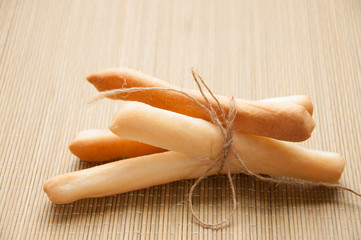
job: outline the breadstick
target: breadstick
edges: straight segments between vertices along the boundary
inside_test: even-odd
[[[184,179],[196,178],[204,171],[206,166],[203,160],[186,154],[169,151],[161,153],[153,154],[129,159],[121,160],[74,172],[64,174],[53,178],[46,181],[43,188],[51,201],[57,204],[63,204],[75,201],[84,198],[107,196],[126,192]]]
[[[125,158],[134,157],[156,153],[162,152],[166,150],[138,142],[120,138],[108,130],[94,129],[79,132],[77,136],[72,140],[69,146],[70,151],[75,155],[81,159],[85,161],[93,162],[97,162],[117,159],[121,158]]]
[[[139,102],[125,102],[114,118],[110,128],[113,133],[121,137],[142,142],[174,151],[181,152],[203,158],[214,159],[220,155],[223,149],[224,140],[218,127],[206,121],[161,109],[156,108]],[[233,138],[233,147],[249,169],[255,172],[266,174],[273,176],[281,176],[290,177],[313,181],[329,183],[337,183],[344,169],[345,161],[338,153],[333,153],[310,150],[296,144],[234,131]]]
[[[264,102],[283,103],[290,103],[297,104],[304,107],[309,113],[312,117],[313,113],[313,104],[310,96],[302,95],[290,95],[292,96],[288,96],[280,97],[270,98],[259,100],[260,102]]]
[[[302,141],[309,138],[315,126],[315,123],[310,114],[313,110],[309,97],[301,97],[295,101],[299,101],[302,98],[301,102],[305,107],[298,104],[290,103],[267,102],[236,99],[237,115],[234,124],[234,129],[252,134],[290,141]],[[143,102],[155,107],[164,109],[190,116],[204,119],[208,121],[210,120],[209,114],[192,100],[179,93],[173,91],[151,90],[116,95],[109,98],[116,99],[131,100]],[[95,86],[100,91],[123,88],[140,87],[153,87],[176,88],[168,83],[142,73],[129,69],[111,69],[87,76],[87,80]],[[205,102],[199,91],[191,90],[181,90],[194,97],[202,103]],[[217,97],[225,111],[229,111],[229,98],[222,96]],[[213,107],[217,109],[215,101],[210,97],[209,98]]]
[[[82,160],[92,162],[98,162],[124,158],[134,157],[156,153],[165,151],[166,150],[138,142],[120,138],[112,133],[108,130],[92,129],[79,132],[75,138],[71,142],[69,146],[70,151],[76,156]],[[260,100],[267,102],[297,102],[302,103],[305,105],[310,102],[306,96],[290,96],[288,97],[283,97]],[[312,110],[312,103],[308,108]]]
[[[57,204],[64,204],[84,198],[100,197],[127,192],[180,180],[196,178],[202,176],[211,162],[206,159],[182,153],[171,151],[148,155],[114,162],[79,171],[64,174],[53,178],[46,181],[43,188],[51,201]],[[280,173],[285,172],[285,162],[289,161],[287,157],[291,158],[289,167],[293,170],[299,166],[298,172],[314,171],[311,169],[304,169],[304,158],[314,158],[327,164],[330,162],[342,162],[341,157],[335,153],[320,152],[304,149],[294,145],[289,149],[282,149],[283,146],[278,146],[276,140],[268,140],[262,137],[253,137],[244,133],[246,140],[238,144],[246,143],[246,145],[237,149],[243,160],[251,171],[257,171],[264,168],[264,174],[278,175],[274,173]],[[243,170],[236,161],[233,157],[230,160],[230,167],[231,173],[241,173]],[[310,173],[310,175],[326,175],[334,170],[324,171],[325,167],[322,169],[317,169],[315,173]],[[218,174],[219,168],[214,168],[208,175]],[[292,164],[292,158],[298,158],[298,161]],[[224,168],[220,173],[225,173]],[[271,146],[273,142],[276,146]],[[283,163],[280,167],[279,163]]]

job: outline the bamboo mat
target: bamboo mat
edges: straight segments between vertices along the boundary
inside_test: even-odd
[[[0,225],[0,239],[232,239],[361,239],[361,201],[349,193],[338,190],[332,191],[324,188],[304,189],[297,187],[276,186],[241,175],[234,176],[237,192],[238,209],[229,226],[219,231],[205,230],[195,223],[185,200],[193,181],[180,181],[124,194],[95,199],[87,199],[64,205],[53,205],[42,191],[43,181],[56,175],[90,167],[94,165],[79,160],[69,152],[67,146],[78,131],[91,128],[107,128],[120,103],[107,100],[88,106],[85,102],[97,93],[85,80],[86,75],[110,67],[132,67],[185,88],[195,88],[190,72],[190,67],[195,67],[215,93],[253,99],[300,94],[311,95],[315,106],[314,118],[318,124],[312,137],[301,145],[316,149],[338,152],[348,160],[340,183],[361,192],[361,186],[361,103],[361,1],[214,1],[94,1],[0,0]],[[196,210],[205,221],[218,221],[232,210],[229,186],[224,177],[211,177],[202,182],[195,198]]]

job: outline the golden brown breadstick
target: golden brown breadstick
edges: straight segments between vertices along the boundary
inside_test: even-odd
[[[156,153],[163,152],[167,150],[152,146],[142,143],[121,138],[115,135],[109,130],[92,129],[79,132],[77,136],[72,140],[69,146],[70,151],[75,155],[81,159],[86,161],[93,162],[97,162],[117,159],[121,158],[125,158],[134,157]]]
[[[298,104],[290,103],[285,103],[254,101],[236,99],[236,104],[237,114],[234,125],[234,129],[253,134],[263,136],[290,141],[303,141],[310,137],[315,125],[315,123],[310,114],[313,110],[309,97],[303,97],[300,103],[305,105],[305,107]],[[114,99],[133,100],[143,102],[155,107],[164,109],[194,117],[210,120],[209,114],[192,100],[179,93],[171,91],[153,90],[143,91],[116,95],[110,98]],[[123,88],[140,87],[153,87],[176,88],[167,83],[143,73],[128,69],[110,69],[90,75],[86,78],[100,91]],[[199,92],[194,90],[181,90],[194,97],[204,104],[203,98]],[[229,97],[217,96],[223,108],[227,111],[229,110]],[[211,103],[215,109],[217,109],[215,101],[209,96]]]
[[[156,108],[139,102],[125,102],[114,118],[110,128],[112,132],[121,137],[142,142],[174,151],[181,152],[203,158],[215,159],[220,155],[223,149],[224,140],[218,127],[206,121],[161,109]],[[247,167],[253,171],[274,176],[283,176],[297,178],[305,180],[316,181],[330,183],[336,183],[340,178],[344,168],[345,161],[338,153],[333,153],[310,150],[296,144],[258,136],[237,132],[233,132],[233,148],[245,163]]]

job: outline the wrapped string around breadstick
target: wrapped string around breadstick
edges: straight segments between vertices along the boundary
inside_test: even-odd
[[[264,136],[287,141],[302,141],[309,138],[315,126],[315,123],[311,116],[313,109],[312,103],[309,97],[305,96],[300,96],[294,100],[301,104],[287,103],[267,102],[236,99],[236,103],[237,115],[234,122],[234,130],[239,130],[257,135]],[[109,98],[114,99],[131,100],[143,102],[155,107],[164,109],[190,116],[204,119],[208,121],[211,120],[209,114],[192,100],[177,92],[173,91],[165,91],[158,89],[152,89],[152,90],[124,93],[108,96]],[[125,88],[123,89],[138,87],[142,88],[153,87],[178,89],[168,83],[134,70],[125,69],[111,69],[96,73],[87,77],[88,81],[94,85],[100,91],[104,91]],[[182,89],[182,91],[192,96],[204,105],[204,100],[199,91]],[[229,111],[228,97],[220,96],[216,96],[221,103],[222,108],[227,112]],[[214,108],[216,105],[215,101],[209,98]]]
[[[106,130],[98,129],[90,129],[79,132],[75,138],[70,142],[69,148],[71,152],[82,160],[92,162],[98,162],[118,159],[121,158],[127,158],[134,157],[156,153],[167,151],[166,150],[135,141],[124,139],[117,136],[107,129]]]
[[[130,139],[139,140],[169,149],[174,149],[185,153],[170,151],[122,160],[87,169],[58,176],[46,181],[44,185],[44,190],[52,202],[59,204],[64,204],[84,198],[107,196],[179,180],[197,178],[202,176],[222,150],[224,142],[219,130],[215,125],[203,120],[152,107],[138,102],[125,102],[115,117],[110,129],[115,133]],[[233,133],[233,148],[242,159],[250,171],[276,176],[285,176],[327,183],[336,183],[341,176],[345,163],[344,159],[339,154],[306,149],[298,145],[268,138],[241,133]],[[231,173],[243,173],[244,169],[235,158],[230,156],[229,163]],[[227,173],[223,167],[217,166],[206,174],[213,175],[219,173]]]
[[[72,153],[82,160],[92,162],[98,162],[118,159],[123,158],[135,157],[149,154],[158,153],[166,150],[159,148],[138,142],[120,138],[112,133],[108,130],[96,129],[89,129],[79,132],[69,145],[69,148]],[[264,102],[287,103],[293,103],[305,106],[312,112],[312,104],[308,97],[304,96],[299,96],[294,96],[283,97],[264,99],[260,101]]]
[[[110,128],[113,133],[123,138],[138,141],[174,151],[190,154],[198,157],[210,159],[216,159],[222,152],[224,145],[224,140],[218,127],[204,120],[152,107],[143,103],[130,101],[124,103],[114,118]],[[345,161],[339,154],[314,150],[310,150],[296,144],[259,136],[237,132],[233,132],[233,148],[249,169],[254,172],[261,173],[273,176],[282,176],[295,178],[312,181],[328,183],[337,183],[343,171],[345,165]]]

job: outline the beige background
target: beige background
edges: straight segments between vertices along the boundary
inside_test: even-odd
[[[316,128],[311,139],[302,144],[311,148],[341,153],[347,160],[347,165],[340,183],[361,192],[361,137],[361,1],[192,1],[188,0],[172,1],[48,1],[44,0],[24,1],[0,1],[0,228],[0,239],[79,238],[154,239],[361,239],[361,201],[349,193],[320,188],[308,189],[269,185],[241,175],[235,176],[239,207],[229,227],[219,231],[206,230],[194,223],[185,200],[192,181],[177,182],[124,194],[104,198],[83,200],[67,205],[53,205],[42,191],[42,185],[45,180],[59,174],[92,166],[71,155],[66,146],[78,131],[89,128],[106,128],[119,104],[106,100],[90,106],[85,102],[97,92],[85,80],[86,75],[106,68],[123,66],[135,68],[183,87],[194,88],[189,69],[195,66],[214,92],[249,99],[257,99],[295,94],[306,94],[312,97],[315,107]],[[219,220],[230,211],[230,193],[224,177],[212,177],[202,183],[196,203],[202,218],[211,221]]]

